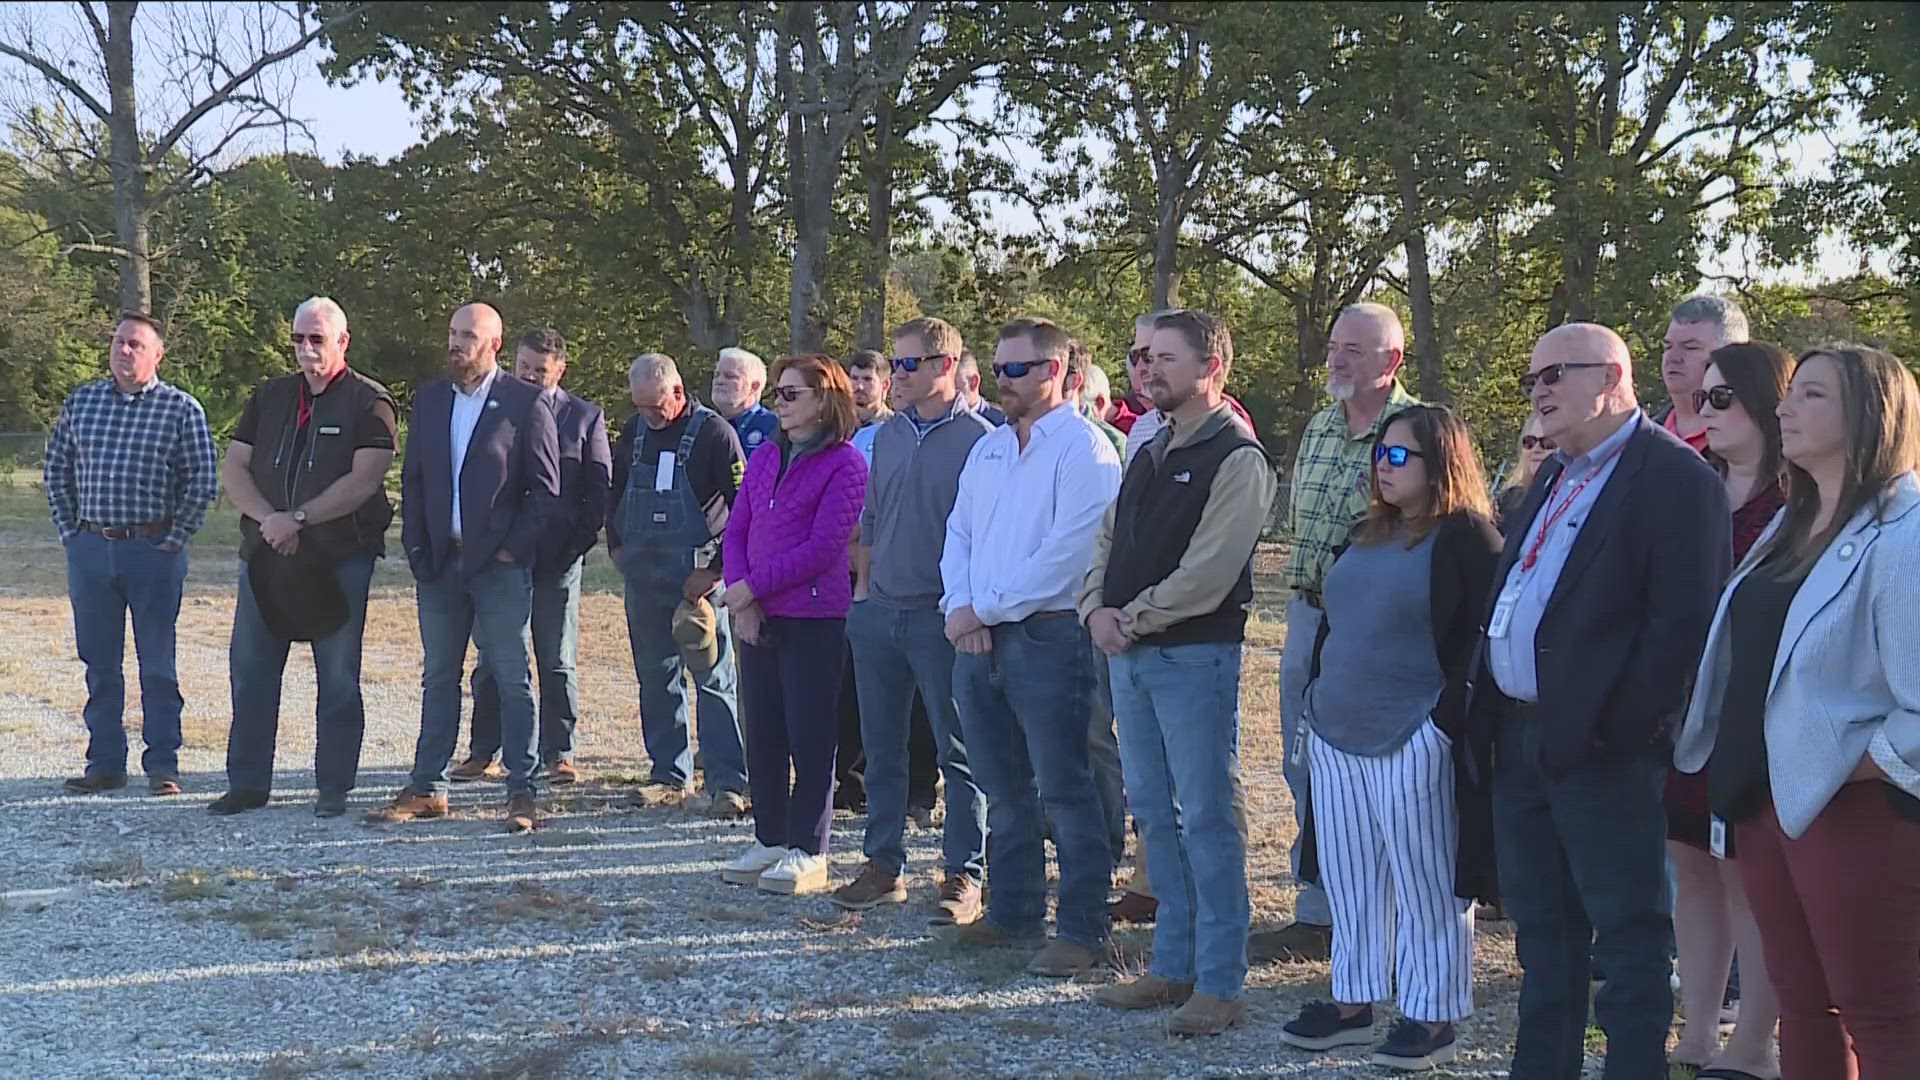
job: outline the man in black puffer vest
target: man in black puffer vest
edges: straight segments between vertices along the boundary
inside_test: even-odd
[[[1241,1019],[1250,911],[1242,830],[1237,819],[1239,675],[1247,605],[1252,599],[1251,558],[1277,486],[1266,453],[1223,399],[1233,351],[1227,324],[1200,311],[1178,311],[1155,318],[1145,388],[1167,423],[1132,460],[1101,532],[1078,607],[1098,647],[1107,655],[1126,788],[1160,902],[1148,974],[1101,990],[1095,1000],[1121,1010],[1180,1005],[1167,1024],[1173,1034],[1216,1035]]]
[[[347,367],[347,317],[334,300],[315,296],[295,311],[292,336],[299,372],[265,382],[250,400],[228,447],[222,475],[227,495],[243,516],[239,589],[230,654],[232,720],[227,763],[229,791],[209,806],[211,814],[229,815],[266,805],[271,788],[283,671],[291,641],[311,641],[317,680],[315,775],[319,817],[340,816],[356,780],[364,723],[360,670],[364,618],[374,560],[384,553],[384,534],[394,514],[383,484],[396,452],[396,411],[388,389]]]

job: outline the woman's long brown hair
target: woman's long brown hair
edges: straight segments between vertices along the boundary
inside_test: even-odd
[[[1857,513],[1871,504],[1878,516],[1893,480],[1920,467],[1920,387],[1901,361],[1886,352],[1862,346],[1835,346],[1817,348],[1800,356],[1800,366],[1817,357],[1831,360],[1839,373],[1842,413],[1845,425],[1846,467],[1831,520],[1816,536],[1811,530],[1820,508],[1820,493],[1812,476],[1798,465],[1787,463],[1788,495],[1781,527],[1768,549],[1786,554],[1779,573],[1787,579],[1804,575]]]
[[[1440,521],[1462,512],[1472,515],[1478,523],[1491,530],[1492,509],[1480,457],[1467,425],[1445,406],[1420,404],[1407,407],[1391,416],[1374,444],[1377,449],[1394,423],[1407,423],[1427,471],[1427,508],[1416,518],[1406,519],[1398,508],[1383,500],[1379,491],[1377,463],[1369,458],[1369,506],[1366,516],[1355,528],[1354,541],[1363,544],[1380,543],[1404,529],[1408,548],[1420,542]]]

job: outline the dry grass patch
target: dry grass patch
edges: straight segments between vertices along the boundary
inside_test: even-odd
[[[638,969],[641,978],[654,981],[670,981],[680,979],[691,973],[694,967],[692,961],[679,957],[655,957],[643,961]]]
[[[758,1060],[753,1056],[739,1051],[719,1049],[707,1049],[683,1054],[675,1060],[677,1070],[693,1075],[737,1077],[746,1078],[756,1076]]]
[[[497,925],[534,920],[556,923],[574,929],[582,929],[600,921],[607,916],[606,908],[599,901],[585,895],[549,888],[534,882],[517,882],[504,893],[494,893],[479,902],[472,914],[479,921]]]
[[[144,883],[147,879],[147,873],[142,856],[137,851],[128,850],[104,859],[78,862],[69,867],[69,873],[101,882],[109,882],[132,886]]]
[[[170,875],[162,882],[160,892],[162,899],[169,901],[196,901],[218,899],[225,897],[226,885],[221,875],[214,871],[196,868],[188,868]]]

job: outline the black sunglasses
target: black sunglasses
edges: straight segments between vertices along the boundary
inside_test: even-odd
[[[1592,362],[1583,363],[1560,363],[1542,369],[1538,372],[1530,372],[1519,376],[1518,383],[1523,393],[1530,395],[1537,384],[1543,384],[1550,387],[1558,384],[1567,372],[1573,370],[1610,367],[1608,363]]]
[[[1135,348],[1128,353],[1128,364],[1135,366],[1145,365],[1151,360],[1151,352],[1149,348]]]
[[[1716,411],[1729,410],[1736,400],[1736,394],[1731,386],[1723,384],[1707,389],[1696,390],[1693,394],[1693,405],[1697,413],[1710,404]]]
[[[1374,459],[1376,463],[1384,459],[1395,468],[1404,467],[1410,457],[1417,457],[1424,458],[1425,454],[1405,446],[1380,444],[1374,448]]]
[[[1528,434],[1522,437],[1521,444],[1524,450],[1530,451],[1537,448],[1552,452],[1558,448],[1556,442],[1548,437]]]
[[[798,400],[810,388],[804,387],[775,387],[774,394],[778,400],[788,403],[792,403]]]
[[[996,378],[1015,379],[1023,378],[1033,370],[1043,364],[1050,363],[1051,359],[1021,362],[995,363],[991,365],[992,372]]]
[[[917,371],[922,364],[951,358],[952,354],[936,353],[923,356],[896,356],[891,359],[891,365],[894,370],[912,373]]]

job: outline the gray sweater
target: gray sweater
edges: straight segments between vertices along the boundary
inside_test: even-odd
[[[892,608],[937,608],[943,592],[940,562],[948,518],[955,502],[959,478],[973,445],[993,427],[958,398],[948,412],[922,433],[907,410],[894,414],[875,434],[865,505],[860,522],[860,544],[871,549],[870,598]]]

